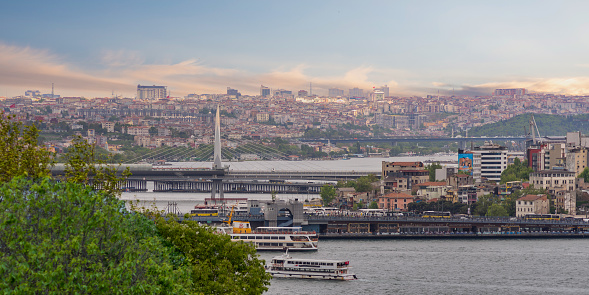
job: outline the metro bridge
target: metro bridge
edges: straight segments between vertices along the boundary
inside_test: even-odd
[[[530,139],[530,137],[523,137],[519,136],[513,137],[508,136],[494,137],[440,137],[418,136],[399,136],[397,137],[389,137],[379,138],[369,137],[347,138],[338,138],[328,139],[324,138],[314,139],[298,139],[303,142],[342,143],[369,142],[387,142],[391,143],[402,142],[459,142],[463,143],[481,141],[525,141]]]

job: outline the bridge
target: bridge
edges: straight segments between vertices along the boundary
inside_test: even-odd
[[[325,143],[329,142],[334,143],[344,143],[367,142],[390,142],[388,143],[405,142],[459,142],[463,143],[481,141],[523,141],[531,139],[528,137],[510,137],[506,136],[500,137],[438,137],[416,136],[401,136],[397,137],[373,138],[360,137],[356,138],[339,138],[327,139],[323,138],[315,139],[299,139],[303,142],[320,142]]]

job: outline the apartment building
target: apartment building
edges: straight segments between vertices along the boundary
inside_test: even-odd
[[[527,195],[516,200],[516,217],[522,217],[529,214],[549,214],[549,201],[546,195],[542,194],[540,195]]]

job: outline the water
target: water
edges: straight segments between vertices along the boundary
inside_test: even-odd
[[[586,279],[587,275],[586,266],[589,261],[589,240],[580,239],[532,240],[508,240],[384,240],[320,240],[320,250],[313,253],[290,253],[291,256],[304,258],[349,260],[353,272],[358,276],[358,280],[345,282],[287,279],[272,279],[270,288],[265,294],[412,294],[589,294]],[[267,261],[279,253],[259,253]]]

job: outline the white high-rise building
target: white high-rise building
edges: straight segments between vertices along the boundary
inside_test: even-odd
[[[459,150],[459,158],[461,154],[472,154],[472,173],[474,181],[480,183],[484,177],[486,180],[499,182],[501,178],[501,173],[506,169],[508,164],[507,155],[508,152],[506,147],[491,143],[486,141],[484,145],[476,147],[472,150],[466,151]]]
[[[137,99],[144,100],[155,100],[165,98],[167,97],[167,87],[165,86],[144,86],[138,85],[137,88]]]

